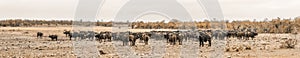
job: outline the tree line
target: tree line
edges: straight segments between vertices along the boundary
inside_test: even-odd
[[[224,27],[227,30],[238,30],[255,29],[257,32],[262,33],[288,33],[297,32],[298,29],[299,31],[300,23],[300,18],[291,19],[287,19],[278,18],[274,19],[270,20],[272,21],[258,21],[260,22],[252,21],[235,21],[229,22],[225,21],[225,22],[221,24],[225,25],[220,27]],[[210,29],[214,27],[213,22],[207,20],[199,22],[182,22],[175,20],[176,21],[171,21],[166,23],[165,21],[151,22],[142,22],[144,21],[132,22],[129,26],[133,29],[189,29],[195,28],[198,29]],[[3,27],[24,27],[43,26],[71,26],[73,22],[72,20],[30,20],[12,19],[8,19],[10,20],[1,20],[0,22],[0,26]],[[96,21],[98,22],[94,22],[96,26],[112,27],[113,26],[113,22],[112,21],[108,22],[102,22]]]

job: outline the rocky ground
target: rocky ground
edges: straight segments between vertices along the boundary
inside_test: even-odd
[[[4,27],[0,27],[0,58],[11,58],[15,57],[20,58],[18,57],[25,58],[38,58],[42,57],[51,58],[74,58],[79,57],[88,58],[92,57],[99,58],[214,58],[221,57],[225,58],[229,57],[234,58],[296,58],[300,57],[300,48],[299,41],[300,37],[299,35],[285,34],[260,34],[252,40],[239,40],[236,38],[228,38],[226,41],[222,40],[213,40],[213,43],[211,47],[206,46],[204,47],[199,47],[198,44],[199,44],[196,40],[192,39],[184,41],[183,45],[168,45],[165,40],[161,40],[159,37],[151,39],[148,45],[146,45],[140,41],[136,41],[139,43],[135,46],[123,46],[121,41],[103,42],[101,43],[96,41],[82,40],[68,40],[62,33],[64,29],[70,30],[72,28],[68,27]],[[291,42],[298,41],[294,48],[286,48],[286,41],[289,41],[289,38]],[[59,41],[52,41],[46,35],[55,34],[59,35]],[[36,32],[43,32],[46,37],[40,38],[36,38]],[[100,27],[96,29],[99,31],[104,30],[109,30],[109,28],[104,28]]]

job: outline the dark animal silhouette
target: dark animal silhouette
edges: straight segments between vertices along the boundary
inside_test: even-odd
[[[200,44],[198,45],[203,47],[204,46],[204,42],[209,42],[209,46],[211,46],[211,37],[207,34],[203,32],[199,32],[199,38],[198,36],[199,40],[199,42]]]
[[[129,40],[131,44],[131,46],[135,46],[136,39],[134,35],[130,34],[128,37]]]
[[[66,35],[67,38],[71,33],[70,31],[65,31],[62,33]]]
[[[233,38],[237,36],[237,32],[233,30],[231,30],[227,32],[227,38]]]
[[[58,36],[56,35],[49,35],[49,38],[51,38],[51,40],[56,40],[57,41]]]
[[[247,32],[245,36],[247,39],[245,40],[249,40],[250,37],[252,40],[255,38],[256,35],[257,37],[258,33],[254,32]]]
[[[143,40],[146,46],[147,44],[148,46],[148,42],[151,36],[151,34],[147,33],[143,33],[142,36],[141,40]]]
[[[43,33],[41,32],[37,32],[37,38],[42,38],[43,37]]]
[[[237,38],[239,39],[243,39],[246,34],[244,33],[246,32],[237,32]]]
[[[98,40],[101,42],[104,41],[104,42],[107,41],[111,42],[112,40],[112,33],[107,31],[105,32],[100,32],[100,34],[96,34],[95,36],[97,39]]]
[[[171,45],[175,45],[176,43],[177,35],[173,33],[170,33],[169,36],[169,40],[168,40]]]
[[[182,33],[176,33],[176,38],[177,36],[176,41],[180,42],[179,43],[179,45],[182,45],[183,37],[184,39],[184,34]]]

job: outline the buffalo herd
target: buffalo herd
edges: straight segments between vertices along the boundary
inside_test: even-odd
[[[195,39],[198,41],[199,41],[199,46],[204,46],[204,42],[208,42],[208,46],[211,46],[212,40],[212,39],[219,40],[224,40],[227,38],[236,38],[242,40],[249,40],[249,38],[254,38],[259,34],[256,32],[248,31],[244,31],[226,30],[208,30],[190,31],[179,31],[181,30],[173,31],[160,31],[142,32],[129,32],[131,31],[123,32],[112,32],[106,31],[102,32],[86,31],[82,31],[76,32],[72,31],[66,31],[66,30],[62,33],[70,40],[74,39],[75,40],[80,40],[84,39],[89,40],[96,40],[100,42],[110,42],[114,40],[116,40],[123,41],[123,45],[131,44],[130,45],[135,47],[137,40],[147,46],[150,39],[155,39],[159,37],[160,37],[164,40],[170,45],[176,45],[177,42],[180,45],[184,44],[182,43],[185,39],[185,41]],[[57,40],[58,36],[56,35],[51,35],[47,36],[52,39],[50,40]],[[41,32],[37,32],[37,36],[38,38],[42,38],[43,37],[43,33]]]

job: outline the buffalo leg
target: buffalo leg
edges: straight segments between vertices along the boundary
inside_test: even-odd
[[[179,45],[182,45],[182,40],[181,39],[177,40],[179,41]]]
[[[204,42],[202,41],[200,41],[200,46],[203,47],[204,46]]]
[[[135,44],[135,42],[133,41],[131,41],[131,45],[134,46]]]
[[[209,46],[211,46],[211,40],[209,40]]]
[[[146,46],[147,44],[148,46],[148,40],[150,39],[146,38],[144,41]]]
[[[70,35],[69,39],[71,40],[72,37]]]
[[[110,43],[111,41],[112,43],[112,38],[108,38]]]
[[[174,40],[173,43],[174,46],[176,44],[176,40]]]

